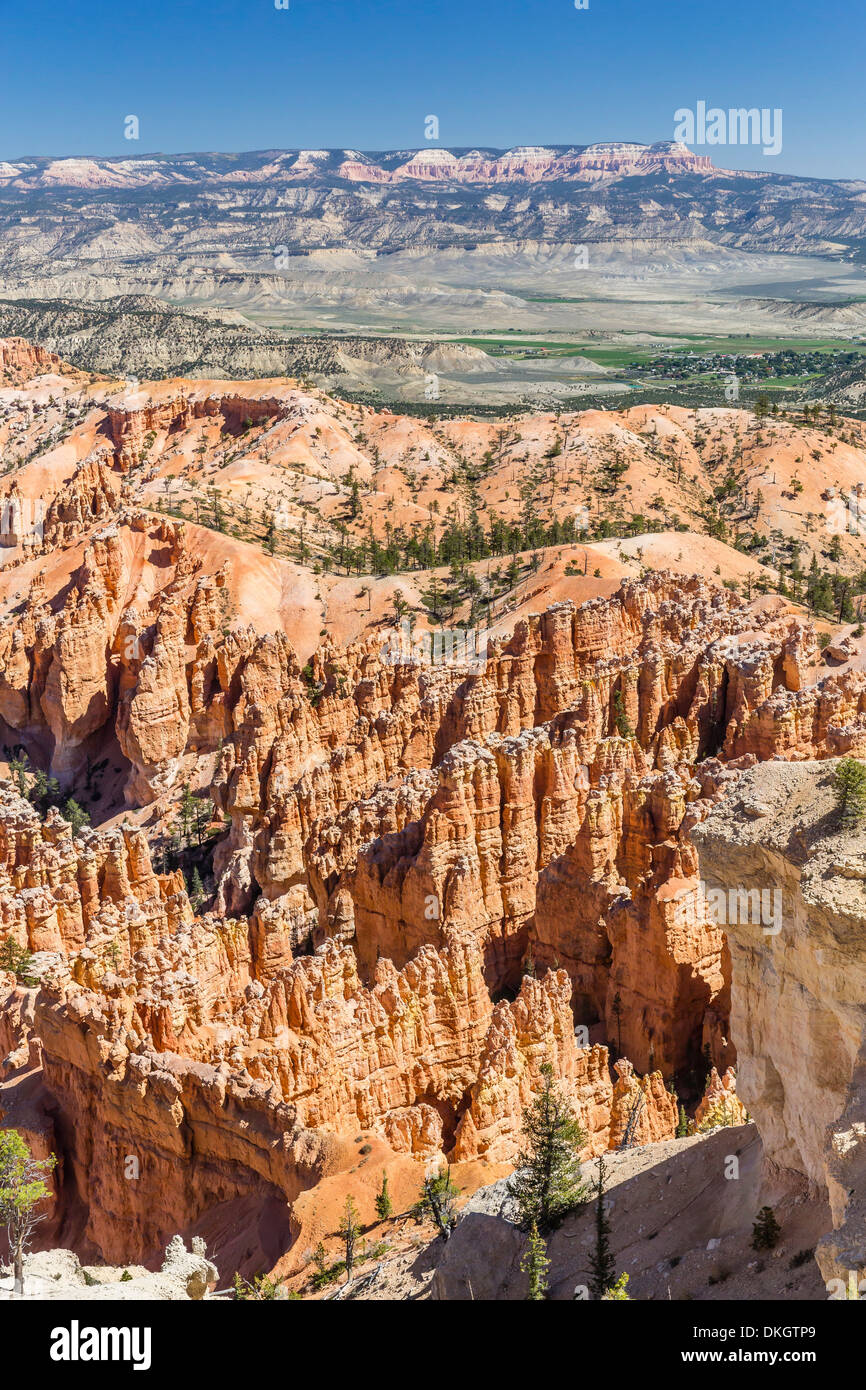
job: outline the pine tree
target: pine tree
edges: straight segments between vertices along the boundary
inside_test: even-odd
[[[190,902],[195,909],[199,907],[204,897],[204,887],[198,867],[196,865],[192,871],[190,888],[189,893]]]
[[[529,1276],[529,1291],[527,1297],[528,1301],[543,1301],[546,1297],[548,1286],[547,1274],[550,1264],[547,1254],[545,1239],[539,1234],[536,1222],[530,1225],[528,1244],[521,1261],[521,1270]]]
[[[851,623],[855,621],[856,615],[850,595],[850,580],[841,580],[836,590],[837,616],[839,622]]]
[[[753,1226],[752,1247],[756,1250],[771,1249],[777,1244],[781,1229],[779,1224],[771,1207],[765,1206],[760,1209]]]
[[[29,799],[43,817],[51,805],[56,804],[59,794],[59,784],[57,779],[40,769],[34,773],[34,780],[28,793]]]
[[[526,1143],[517,1160],[517,1170],[507,1185],[509,1192],[516,1202],[521,1223],[528,1228],[534,1222],[542,1233],[549,1232],[567,1213],[586,1201],[587,1189],[580,1176],[579,1152],[586,1142],[586,1136],[574,1116],[571,1108],[556,1087],[550,1062],[541,1066],[542,1088],[523,1112],[522,1132]]]
[[[618,735],[623,738],[632,738],[634,735],[634,731],[627,716],[625,711],[622,692],[618,689],[614,693],[613,699],[615,723]]]
[[[346,1282],[350,1282],[354,1261],[354,1252],[357,1238],[360,1233],[359,1215],[352,1196],[347,1196],[339,1229],[339,1234],[344,1242]]]
[[[375,1202],[377,1214],[380,1221],[388,1220],[393,1214],[393,1206],[388,1189],[388,1182],[387,1173],[383,1172],[381,1186]]]
[[[90,825],[90,815],[71,797],[63,804],[62,813],[65,819],[70,822],[72,829],[73,839],[83,827]]]
[[[30,770],[26,758],[10,758],[9,763],[9,773],[17,788],[19,795],[28,798],[28,774]]]
[[[43,1160],[34,1159],[21,1135],[14,1129],[0,1130],[0,1223],[6,1225],[13,1272],[15,1294],[20,1297],[24,1292],[23,1259],[32,1230],[48,1213],[37,1214],[37,1209],[51,1194],[44,1179],[57,1163],[54,1154]]]
[[[838,765],[833,775],[833,786],[840,824],[844,828],[855,827],[866,815],[866,765],[851,757],[845,757]]]
[[[418,1220],[429,1217],[434,1221],[443,1239],[447,1241],[456,1223],[455,1206],[459,1191],[451,1182],[449,1171],[447,1165],[439,1174],[425,1179],[419,1199],[412,1209],[413,1216]]]
[[[598,1158],[598,1171],[595,1184],[596,1200],[596,1240],[595,1249],[590,1258],[590,1289],[593,1297],[597,1300],[604,1299],[614,1282],[616,1267],[610,1248],[610,1226],[605,1208],[606,1174],[604,1155]]]
[[[679,1105],[679,1117],[675,1137],[680,1138],[689,1136],[689,1123],[683,1105]]]
[[[207,800],[200,800],[196,807],[194,815],[194,820],[197,844],[201,846],[204,833],[210,823],[212,815],[212,808],[211,803]]]
[[[9,972],[15,975],[17,981],[31,987],[38,982],[32,973],[32,956],[26,947],[21,947],[10,935],[0,946],[0,970]]]

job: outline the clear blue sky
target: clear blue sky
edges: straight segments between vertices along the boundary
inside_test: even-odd
[[[289,10],[276,10],[273,0],[0,0],[0,159],[33,154],[109,154],[306,147],[380,149],[424,146],[424,116],[437,114],[444,147],[672,139],[674,110],[704,101],[710,106],[783,108],[782,154],[770,159],[753,146],[700,148],[719,165],[838,177],[866,177],[863,102],[866,7],[861,0],[589,0],[589,9],[577,12],[572,0],[290,0]],[[140,117],[140,141],[123,139],[123,119],[131,113]]]

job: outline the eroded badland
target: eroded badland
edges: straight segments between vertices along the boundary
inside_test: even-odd
[[[516,415],[509,420],[421,419],[349,402],[296,380],[126,382],[78,370],[22,339],[0,341],[0,444],[3,527],[0,575],[0,937],[33,955],[25,971],[0,973],[1,1114],[39,1156],[56,1153],[51,1212],[38,1241],[92,1263],[160,1269],[171,1236],[202,1237],[223,1278],[275,1271],[310,1295],[311,1257],[320,1240],[335,1260],[339,1215],[351,1194],[377,1254],[362,1267],[357,1297],[522,1297],[517,1228],[497,1212],[520,1146],[522,1116],[550,1064],[585,1133],[584,1159],[610,1152],[618,1212],[618,1250],[638,1297],[731,1296],[706,1242],[742,1253],[766,1194],[785,1215],[785,1260],[752,1261],[737,1296],[824,1298],[826,1282],[866,1265],[858,1187],[863,1163],[863,833],[833,831],[830,776],[840,757],[866,755],[866,648],[856,603],[866,572],[859,500],[866,477],[866,426],[835,412],[656,406]],[[451,1241],[375,1209],[384,1172],[399,1214],[414,1202],[424,1175],[447,1164],[467,1206]],[[553,1296],[571,1297],[589,1232],[579,1214],[551,1240]],[[711,891],[760,894],[782,893],[781,930],[758,912],[720,922]],[[483,633],[482,657],[450,664],[419,638],[446,629]],[[743,1181],[726,1183],[721,1169],[732,1151],[742,1157]]]

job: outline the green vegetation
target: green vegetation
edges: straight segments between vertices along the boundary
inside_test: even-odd
[[[47,1215],[38,1213],[38,1208],[51,1194],[45,1179],[55,1166],[56,1160],[53,1155],[43,1160],[34,1159],[21,1135],[14,1129],[0,1130],[0,1224],[6,1225],[13,1272],[15,1293],[19,1296],[23,1295],[23,1260],[33,1229]]]
[[[602,1296],[604,1301],[630,1301],[630,1296],[627,1291],[629,1279],[629,1275],[624,1272],[608,1287],[606,1293]]]
[[[393,1206],[388,1189],[388,1182],[387,1173],[383,1172],[381,1186],[376,1198],[376,1210],[379,1220],[382,1221],[389,1219],[393,1214]]]
[[[590,1291],[594,1299],[603,1300],[615,1282],[616,1265],[610,1247],[610,1238],[611,1230],[605,1204],[606,1181],[607,1177],[604,1155],[600,1155],[597,1161],[597,1174],[594,1185],[596,1197],[596,1232],[595,1245],[590,1258]]]
[[[763,1250],[775,1248],[782,1230],[771,1207],[765,1206],[760,1209],[753,1226],[752,1247],[756,1250]]]
[[[866,817],[866,765],[851,757],[845,757],[837,766],[833,774],[832,782],[840,825],[845,828],[854,828]]]
[[[344,1245],[344,1265],[347,1283],[351,1280],[354,1263],[355,1245],[361,1230],[359,1222],[359,1215],[352,1196],[348,1194],[345,1204],[339,1228],[339,1233]]]
[[[71,823],[73,837],[83,828],[90,825],[90,816],[72,797],[62,798],[58,781],[42,769],[32,769],[26,756],[22,755],[9,758],[9,775],[20,795],[29,801],[43,818],[52,807],[59,809],[66,820]]]
[[[187,782],[182,788],[180,802],[175,817],[160,836],[158,856],[155,847],[153,852],[154,864],[164,874],[179,869],[183,872],[188,894],[194,907],[198,908],[208,895],[205,879],[209,873],[216,841],[226,828],[222,823],[214,825],[214,809],[209,797],[196,795]]]
[[[600,346],[591,340],[537,339],[515,333],[459,337],[452,341],[477,347],[493,356],[507,356],[513,358],[546,356],[569,357],[584,357],[600,365],[614,368],[649,367],[666,373],[668,367],[689,359],[740,357],[746,354],[758,354],[779,360],[772,365],[784,366],[786,360],[799,366],[803,362],[816,364],[808,370],[826,371],[829,366],[847,365],[866,353],[866,345],[839,338],[800,338],[700,335],[677,332],[672,343],[662,349],[651,346]],[[567,298],[527,295],[527,300],[534,302],[584,302]]]
[[[436,1225],[442,1240],[448,1240],[457,1220],[455,1208],[459,1191],[451,1181],[449,1170],[446,1165],[437,1175],[425,1179],[418,1202],[411,1208],[411,1215],[417,1220],[432,1219]]]
[[[579,1152],[586,1142],[586,1136],[554,1081],[552,1065],[544,1063],[541,1068],[543,1086],[523,1112],[522,1132],[525,1143],[517,1159],[516,1171],[508,1183],[509,1193],[515,1200],[521,1224],[528,1229],[534,1224],[543,1235],[555,1228],[568,1213],[585,1202],[588,1194],[580,1174]]]
[[[263,1274],[254,1275],[252,1281],[248,1281],[236,1273],[233,1282],[234,1295],[236,1300],[245,1301],[269,1301],[279,1299],[298,1299],[299,1295],[283,1291],[284,1278],[273,1279]]]
[[[624,708],[623,696],[621,690],[617,689],[614,693],[613,699],[614,711],[614,718],[617,734],[624,739],[634,738],[634,731],[629,721]]]
[[[90,815],[72,798],[68,798],[62,808],[62,814],[71,824],[73,837],[77,835],[82,828],[90,825]]]
[[[18,982],[30,987],[34,986],[39,982],[33,973],[32,964],[32,956],[26,947],[20,946],[10,935],[0,945],[0,970],[6,971],[13,974]]]
[[[319,1291],[338,1281],[347,1269],[345,1259],[339,1259],[330,1263],[324,1245],[320,1240],[313,1254],[312,1261],[316,1270],[310,1281],[310,1288],[314,1291]],[[368,1261],[381,1259],[391,1248],[387,1242],[381,1241],[368,1246],[363,1240],[353,1248],[353,1268]]]
[[[538,1231],[537,1226],[534,1221],[530,1227],[527,1247],[521,1260],[520,1270],[528,1275],[529,1289],[527,1297],[528,1301],[541,1301],[546,1298],[548,1283],[547,1275],[550,1264],[547,1254],[546,1242]]]
[[[191,877],[188,888],[188,895],[194,910],[198,910],[205,896],[203,884],[199,869],[196,864],[193,868]]]

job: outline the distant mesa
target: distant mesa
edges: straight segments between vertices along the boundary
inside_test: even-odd
[[[521,146],[508,150],[452,149],[429,145],[415,150],[375,152],[310,150],[253,152],[239,156],[228,165],[219,155],[45,158],[0,163],[0,186],[25,189],[69,187],[130,189],[154,185],[211,183],[219,185],[264,182],[288,182],[321,178],[387,184],[419,180],[473,184],[524,182],[590,181],[601,177],[660,172],[713,172],[710,157],[695,154],[684,145],[673,141],[652,143],[604,142],[581,146]]]

